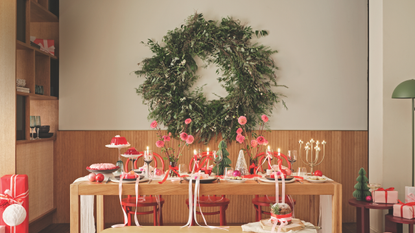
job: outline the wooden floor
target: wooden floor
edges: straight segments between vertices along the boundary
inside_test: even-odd
[[[48,227],[40,232],[41,233],[69,233],[70,231],[70,229],[69,224],[53,224]],[[352,233],[356,232],[356,223],[343,223],[343,233]],[[107,226],[105,227],[109,227],[111,226]]]

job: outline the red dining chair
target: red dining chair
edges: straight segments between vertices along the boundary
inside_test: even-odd
[[[163,226],[162,213],[162,208],[165,201],[160,195],[140,196],[140,200],[137,205],[137,207],[153,207],[153,209],[148,211],[142,211],[144,212],[137,211],[137,209],[133,210],[136,205],[136,197],[129,194],[127,198],[122,199],[121,204],[123,208],[127,214],[128,218],[128,226],[131,226],[132,222],[132,216],[136,214],[141,215],[153,214],[154,226]],[[154,161],[155,168],[158,164],[157,160],[159,160],[162,168],[164,172],[164,161],[160,155],[154,152],[153,151]],[[137,162],[139,158],[143,157],[144,152],[138,152],[141,154],[134,162],[134,168],[137,169]],[[128,171],[128,164],[133,160],[127,159],[125,166],[125,170]]]
[[[262,214],[265,214],[270,215],[270,211],[266,211],[262,210],[262,207],[269,207],[271,203],[272,204],[275,204],[277,201],[275,196],[271,196],[265,195],[266,196],[255,195],[255,196],[252,200],[252,202],[256,211],[256,221],[260,221],[262,218]],[[263,171],[262,167],[262,163],[266,157],[264,152],[257,154],[256,156],[259,160],[257,169],[255,169],[255,175],[257,171],[258,170]],[[291,208],[293,211],[296,201],[292,199],[290,195],[285,195],[285,203],[287,203]],[[289,170],[290,168],[291,170],[291,165],[288,160],[286,156],[284,154],[280,153],[281,158],[282,158],[287,162]],[[273,152],[273,156],[276,160],[278,157],[278,152]],[[278,202],[282,202],[282,197],[279,197],[279,201]],[[267,162],[264,162],[267,164],[269,170],[271,168]]]
[[[230,200],[223,195],[217,196],[218,195],[213,195],[205,196],[203,195],[198,197],[196,207],[219,207],[219,211],[207,212],[203,211],[203,215],[215,215],[220,214],[220,226],[227,226],[226,217],[226,210],[228,207]],[[207,161],[213,161],[213,153],[211,152],[207,156],[207,152],[203,152],[202,155],[199,166],[195,166],[195,172],[201,169],[207,171],[208,171],[207,166]],[[194,157],[189,164],[189,171],[192,171],[194,162]],[[192,221],[191,226],[196,225],[193,214],[192,217]],[[186,204],[189,209],[189,199],[186,199]],[[198,211],[196,211],[197,214],[202,214]]]

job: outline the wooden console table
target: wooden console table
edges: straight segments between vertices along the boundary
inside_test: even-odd
[[[70,185],[70,233],[79,233],[79,195],[97,195],[97,232],[100,233],[104,228],[104,195],[118,195],[118,183],[111,182],[107,184],[84,181],[75,183]],[[312,183],[305,181],[302,184],[297,182],[286,185],[286,194],[295,195],[332,195],[332,232],[342,233],[342,185],[336,182]],[[263,183],[259,184],[252,180],[242,183],[229,183],[225,181],[218,183],[201,184],[200,189],[200,195],[275,195],[275,184],[271,183]],[[189,185],[187,181],[182,183],[166,181],[163,185],[153,181],[151,184],[143,183],[139,185],[140,195],[188,195],[188,191]],[[123,184],[123,195],[135,195],[134,184]]]

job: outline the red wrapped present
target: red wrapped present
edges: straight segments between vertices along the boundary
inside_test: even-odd
[[[40,50],[50,54],[55,55],[55,53],[54,40],[40,39],[36,39],[35,38],[34,43],[40,46]]]
[[[6,208],[14,204],[21,204],[26,211],[26,216],[22,223],[16,226],[8,226],[3,220],[3,218],[0,218],[0,225],[6,225],[6,229],[5,233],[28,233],[29,227],[29,199],[28,192],[29,194],[28,185],[28,179],[27,175],[6,175],[1,177],[0,184],[0,216],[3,216],[3,212],[7,209]]]

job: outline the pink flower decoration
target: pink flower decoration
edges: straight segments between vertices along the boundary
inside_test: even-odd
[[[171,132],[169,132],[169,137],[171,137]]]
[[[264,140],[264,141],[263,145],[266,146],[267,146],[269,142],[265,139]]]
[[[243,132],[242,128],[238,128],[236,132],[237,134],[241,134]]]
[[[186,140],[187,145],[188,144],[192,144],[194,141],[194,137],[192,135],[188,135],[187,139]]]
[[[258,144],[259,143],[255,140],[251,140],[251,147],[255,148]]]
[[[245,138],[245,137],[240,134],[238,134],[236,138],[236,142],[237,141],[241,144],[244,142]]]
[[[186,141],[188,137],[188,134],[184,132],[183,131],[180,135],[181,140]]]
[[[171,138],[170,137],[166,135],[167,136],[163,136],[163,140],[166,141],[170,141]]]
[[[154,129],[155,128],[156,128],[158,124],[157,121],[153,121],[150,126],[150,127]]]
[[[188,118],[185,120],[185,124],[189,124],[193,121],[189,118]]]
[[[156,144],[157,147],[160,148],[164,146],[164,141],[157,141]]]
[[[238,123],[241,125],[245,125],[247,122],[247,120],[245,116],[240,116],[238,119]]]
[[[263,145],[265,141],[265,138],[262,136],[260,136],[256,139],[259,145]]]
[[[265,114],[261,116],[261,120],[262,119],[264,123],[268,122],[269,119]]]

